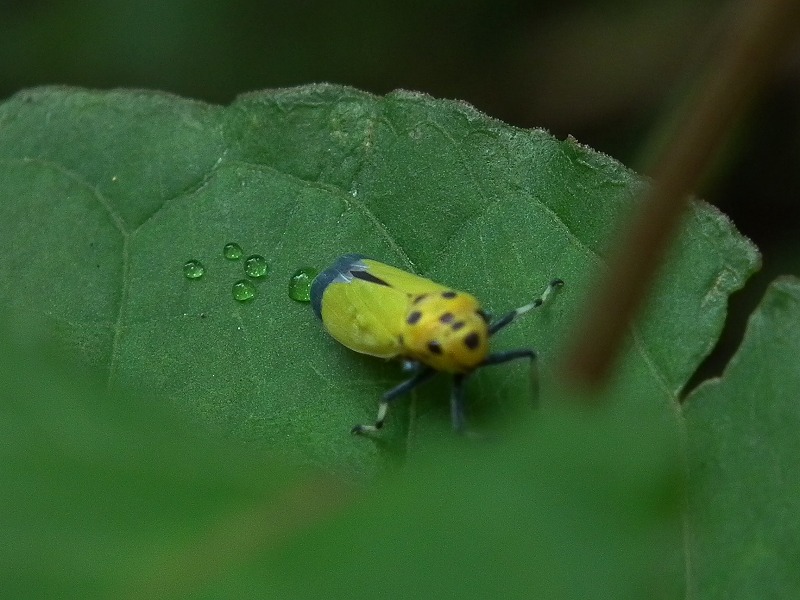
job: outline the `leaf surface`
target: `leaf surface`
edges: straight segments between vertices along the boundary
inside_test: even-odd
[[[330,340],[308,308],[287,300],[286,280],[299,265],[325,266],[342,253],[357,251],[476,294],[494,314],[527,302],[555,276],[568,283],[551,308],[522,320],[498,337],[496,348],[536,347],[546,371],[576,318],[585,296],[604,269],[603,250],[645,183],[619,163],[569,140],[559,142],[541,130],[523,131],[490,119],[464,104],[401,91],[379,98],[347,88],[324,85],[243,95],[229,107],[211,106],[157,93],[46,88],[18,94],[0,107],[0,215],[7,251],[0,267],[2,306],[41,315],[62,330],[64,339],[105,372],[111,384],[144,388],[185,409],[187,416],[250,443],[272,447],[325,469],[372,473],[411,455],[448,428],[445,385],[430,385],[391,413],[383,443],[350,439],[347,433],[353,424],[373,420],[377,397],[402,376],[396,366],[353,354]],[[724,319],[727,294],[740,287],[759,262],[755,249],[716,210],[697,202],[687,216],[680,239],[643,318],[633,330],[617,384],[620,395],[646,398],[674,423],[676,395],[713,344]],[[475,377],[470,386],[471,422],[478,427],[496,417],[509,419],[529,395],[525,367],[508,364]],[[241,305],[231,298],[231,285],[243,276],[241,265],[222,258],[222,246],[232,241],[267,258],[272,269],[253,302]],[[180,270],[187,259],[202,260],[208,272],[200,280],[185,280]]]
[[[800,520],[800,370],[796,361],[800,350],[800,280],[788,277],[774,282],[751,319],[741,347],[720,379],[703,384],[687,400],[685,414],[689,445],[690,468],[689,539],[692,592],[699,598],[790,598],[800,596]]]

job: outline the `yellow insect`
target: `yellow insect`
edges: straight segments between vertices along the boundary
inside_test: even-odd
[[[534,367],[536,354],[531,348],[489,354],[489,337],[529,310],[541,306],[564,282],[555,278],[538,298],[492,322],[475,297],[357,254],[348,254],[340,257],[313,281],[310,294],[312,309],[331,335],[343,345],[357,352],[383,358],[399,358],[404,360],[404,369],[413,373],[411,377],[385,393],[381,400],[376,421],[371,425],[355,425],[351,433],[364,433],[378,430],[382,427],[390,403],[440,372],[453,373],[454,382],[451,397],[451,417],[454,430],[462,432],[464,425],[464,382],[476,369],[526,357]]]

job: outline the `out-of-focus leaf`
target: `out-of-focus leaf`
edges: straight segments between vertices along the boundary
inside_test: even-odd
[[[682,475],[674,446],[659,423],[617,416],[611,411],[586,419],[586,415],[552,414],[524,428],[511,442],[452,444],[439,448],[435,460],[415,465],[399,481],[389,482],[335,521],[317,526],[276,551],[266,553],[243,570],[203,590],[201,598],[260,598],[266,590],[280,598],[476,598],[606,599],[677,598],[682,586],[681,563],[676,563],[674,549],[680,547],[679,511]]]
[[[0,595],[5,598],[70,598],[175,597],[189,581],[213,580],[244,559],[288,538],[339,501],[345,488],[282,466],[268,453],[221,444],[220,440],[192,432],[174,410],[129,394],[110,396],[97,379],[81,376],[57,358],[53,348],[30,336],[30,331],[0,326],[0,539]],[[297,502],[314,494],[327,493],[326,503]]]

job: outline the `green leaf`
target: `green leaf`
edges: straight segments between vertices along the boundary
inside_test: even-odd
[[[587,421],[574,414],[563,413],[523,428],[513,440],[491,445],[479,444],[439,446],[435,460],[417,466],[405,476],[380,487],[333,522],[320,524],[275,551],[264,553],[239,572],[204,590],[203,598],[260,598],[266,589],[279,598],[509,598],[574,599],[677,598],[681,579],[675,575],[672,548],[680,546],[676,521],[681,476],[674,449],[659,425],[604,415]]]
[[[444,384],[430,385],[392,411],[381,442],[349,438],[350,426],[373,419],[378,396],[402,377],[397,366],[352,353],[330,339],[308,309],[287,299],[287,277],[302,265],[324,267],[341,253],[358,251],[477,294],[495,314],[525,303],[556,275],[568,283],[551,307],[514,325],[497,340],[497,348],[536,347],[546,372],[604,267],[603,250],[645,183],[622,165],[571,140],[558,141],[542,130],[523,131],[490,119],[464,104],[401,91],[379,98],[347,88],[323,85],[247,94],[224,109],[150,92],[109,92],[48,88],[20,93],[0,106],[0,216],[6,255],[0,263],[0,305],[6,311],[23,309],[50,324],[115,386],[141,388],[181,407],[188,418],[257,446],[269,447],[328,470],[373,473],[417,455],[449,428]],[[724,320],[726,298],[757,267],[758,254],[715,209],[697,202],[688,213],[680,238],[644,316],[632,331],[615,390],[634,404],[647,403],[666,427],[677,427],[675,401],[679,391],[713,344]],[[470,386],[470,424],[491,431],[496,419],[510,419],[529,396],[525,368],[509,365],[476,376]],[[241,265],[222,258],[222,246],[233,241],[270,261],[270,277],[257,284],[258,298],[246,305],[232,300],[231,285],[243,276]],[[186,280],[181,267],[190,258],[205,263],[205,277]]]
[[[752,315],[743,343],[721,378],[704,384],[686,399],[685,417],[688,434],[690,465],[689,530],[690,590],[696,598],[794,598],[800,596],[800,520],[800,402],[800,373],[796,359],[800,352],[800,280],[785,277],[770,287],[756,312]]]

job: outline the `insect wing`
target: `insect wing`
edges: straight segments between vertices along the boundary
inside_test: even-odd
[[[312,285],[311,296],[312,308],[332,336],[343,345],[357,352],[385,358],[395,357],[400,353],[401,347],[399,339],[403,332],[410,302],[420,295],[439,292],[449,289],[444,286],[394,267],[369,259],[357,254],[350,254],[339,257],[334,264],[318,276]]]
[[[326,328],[335,339],[345,346],[357,352],[379,357],[389,358],[397,356],[400,352],[399,335],[408,303],[408,296],[398,292],[392,288],[353,278],[350,282],[335,282],[328,285],[324,293],[322,305],[322,320]]]
[[[436,293],[449,290],[450,288],[427,279],[388,265],[369,259],[362,259],[362,263],[366,265],[369,273],[382,280],[395,289],[412,296],[416,296],[431,293]]]

